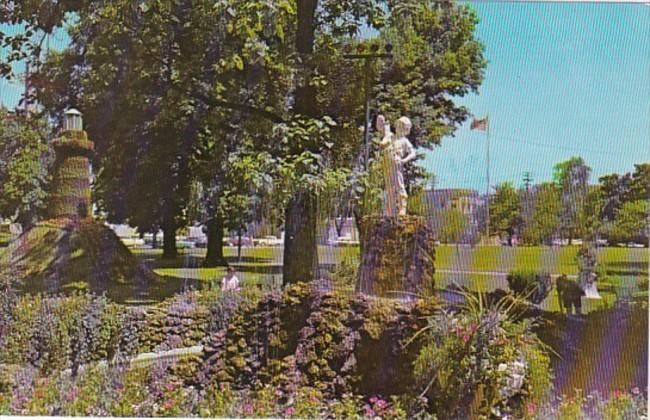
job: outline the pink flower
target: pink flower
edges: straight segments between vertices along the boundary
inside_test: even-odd
[[[531,415],[535,413],[537,409],[537,405],[536,404],[531,402],[532,403],[528,403],[526,407],[527,407],[527,413]]]
[[[376,405],[379,409],[383,409],[387,407],[388,403],[384,400],[383,399],[379,399],[378,401],[377,399]]]
[[[377,397],[373,397],[375,396],[371,397],[369,401],[371,402],[369,403],[375,404],[373,403],[377,402]]]
[[[174,385],[170,383],[167,383],[165,387],[167,391],[169,391],[170,392],[174,390]]]
[[[295,412],[295,409],[292,407],[288,407],[284,412],[284,416],[288,418],[293,416]]]
[[[174,403],[175,402],[171,399],[169,399],[165,401],[164,406],[165,409],[169,409],[173,407]]]
[[[253,413],[254,412],[254,408],[252,404],[250,403],[246,403],[245,405],[244,403],[243,410],[244,414],[249,415]]]

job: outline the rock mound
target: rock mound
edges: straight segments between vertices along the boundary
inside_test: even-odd
[[[91,219],[85,218],[58,218],[39,223],[19,236],[0,256],[0,270],[7,272],[16,282],[17,289],[31,293],[44,292],[63,292],[77,290],[85,290],[96,293],[106,293],[109,298],[119,301],[134,298],[145,298],[150,289],[155,291],[157,281],[161,280],[150,270],[141,264],[110,228]]]

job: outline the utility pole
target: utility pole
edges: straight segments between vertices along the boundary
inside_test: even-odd
[[[490,239],[490,125],[489,114],[487,114],[486,117],[487,124],[486,131],[487,143],[486,148],[486,155],[487,167],[486,172],[487,186],[486,184],[487,189],[486,193],[487,207],[486,205],[487,211],[486,236],[488,243]]]
[[[375,52],[363,54],[346,54],[342,57],[346,59],[357,60],[364,60],[365,77],[364,84],[364,94],[365,98],[364,109],[365,116],[364,125],[364,144],[363,157],[364,171],[368,168],[370,135],[370,98],[371,82],[370,77],[372,61],[376,59],[392,59],[392,45],[387,43],[385,47],[386,53],[377,53],[379,46],[375,46],[374,51]]]
[[[523,180],[526,191],[529,191],[533,180],[530,172],[526,171],[523,175]]]

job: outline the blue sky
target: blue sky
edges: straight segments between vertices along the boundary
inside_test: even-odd
[[[531,172],[534,182],[551,180],[553,164],[576,155],[581,155],[593,170],[592,181],[602,174],[631,171],[634,163],[650,162],[650,8],[644,5],[520,3],[473,3],[481,19],[477,34],[486,47],[485,54],[489,61],[484,82],[478,94],[460,100],[478,116],[490,115],[491,173],[491,186],[507,180],[520,186],[524,171]],[[437,188],[465,187],[486,191],[486,134],[478,131],[470,131],[468,123],[457,131],[455,138],[447,138],[426,159],[425,166],[437,175]]]
[[[486,56],[489,62],[479,94],[460,99],[477,116],[490,115],[491,171],[491,185],[510,180],[519,186],[525,170],[531,172],[534,182],[551,180],[553,164],[576,155],[581,155],[593,169],[592,181],[602,174],[631,171],[634,163],[650,161],[650,7],[638,4],[472,3],[481,18],[477,34],[486,47]],[[484,132],[470,131],[468,123],[458,130],[455,137],[444,139],[441,146],[427,155],[424,165],[437,176],[436,188],[472,188],[482,191],[486,189],[486,136]],[[22,91],[20,84],[0,81],[0,103],[14,107]],[[49,38],[50,48],[62,48],[67,42],[67,36],[62,31]]]

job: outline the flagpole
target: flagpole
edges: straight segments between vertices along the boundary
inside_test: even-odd
[[[490,127],[489,112],[486,117],[487,127],[486,133],[487,141],[487,146],[486,159],[487,163],[486,174],[487,186],[486,194],[487,206],[487,217],[486,232],[488,245],[490,240],[490,201],[489,197],[490,191]]]

